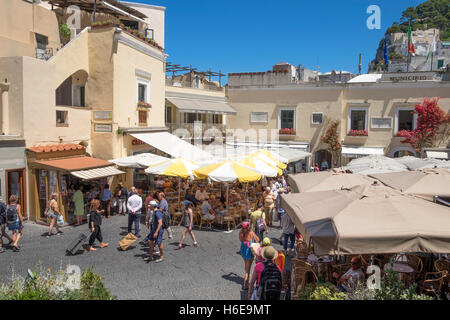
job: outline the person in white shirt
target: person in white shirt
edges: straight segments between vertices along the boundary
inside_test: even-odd
[[[215,222],[217,222],[218,216],[214,210],[212,208],[209,202],[209,198],[205,198],[203,202],[201,207],[202,217],[205,220],[212,220]]]
[[[135,236],[139,237],[140,227],[139,227],[141,215],[142,203],[142,199],[140,195],[138,193],[134,185],[131,189],[131,195],[128,199],[127,203],[127,207],[129,212],[128,225],[128,233],[131,233],[132,229],[132,225],[134,221],[135,227]]]
[[[339,289],[346,292],[352,292],[356,287],[359,283],[363,283],[365,279],[365,275],[361,269],[361,260],[357,255],[351,259],[351,268],[343,275],[340,278],[336,272],[332,273],[334,278],[339,278],[337,284]]]
[[[195,197],[199,202],[203,202],[207,197],[208,199],[208,194],[203,185],[202,185],[199,190],[196,191]]]

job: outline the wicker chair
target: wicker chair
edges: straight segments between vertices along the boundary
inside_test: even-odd
[[[174,225],[180,222],[183,217],[184,214],[177,208],[173,207],[172,206],[170,210],[171,212],[171,216],[172,224]]]
[[[309,248],[307,244],[303,241],[298,241],[296,244],[296,249],[295,247],[297,258],[304,259],[306,259],[312,252],[311,248]]]
[[[292,258],[291,260],[292,266],[293,264],[292,269],[294,269],[298,267],[304,268],[308,268],[312,269],[312,264],[309,263],[305,261],[294,258]]]
[[[450,262],[446,260],[437,260],[434,262],[434,266],[437,272],[441,272],[446,271],[447,273],[446,281],[450,286]]]
[[[425,280],[421,281],[419,281],[419,288],[421,293],[431,294],[435,296],[440,296],[442,292],[442,288],[446,280],[448,273],[445,269],[444,271],[436,272],[427,272],[425,275]]]
[[[415,270],[413,274],[413,278],[412,280],[414,281],[419,278],[423,270],[423,263],[420,257],[416,256],[418,255],[407,254],[406,256],[407,258],[407,264],[410,266]]]
[[[307,285],[307,284],[311,284],[315,285],[318,281],[318,278],[315,272],[309,268],[306,268],[298,267],[294,269],[291,275],[291,295],[294,299],[299,296],[298,295],[299,291],[300,291],[304,290]]]

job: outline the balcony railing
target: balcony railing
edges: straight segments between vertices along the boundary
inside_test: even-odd
[[[189,133],[189,134],[192,138],[194,135],[194,124],[190,123],[184,123],[180,124],[172,123],[166,123],[166,127],[170,128],[169,129],[169,132],[172,133],[176,130],[179,129],[186,129]],[[202,137],[207,129],[216,129],[224,135],[226,131],[227,127],[223,124],[203,123],[202,124]]]
[[[202,90],[217,91],[223,91],[224,89],[225,88],[214,85],[206,85],[199,83],[198,87],[195,86],[195,82],[193,81],[182,81],[182,82],[170,79],[166,79],[166,85],[177,87],[190,88]]]

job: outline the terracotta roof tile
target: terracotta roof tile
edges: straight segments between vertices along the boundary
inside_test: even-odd
[[[112,164],[108,161],[96,158],[89,157],[85,156],[80,157],[66,158],[61,159],[47,160],[39,160],[35,163],[55,168],[69,171],[73,171],[89,169],[101,167],[111,166]]]
[[[52,152],[74,150],[80,150],[85,148],[81,145],[77,144],[55,144],[51,145],[38,145],[28,148],[28,150],[38,153],[45,152]]]

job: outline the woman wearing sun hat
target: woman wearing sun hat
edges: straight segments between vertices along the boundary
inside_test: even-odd
[[[244,261],[245,267],[245,271],[243,289],[246,290],[248,289],[248,284],[251,268],[253,262],[254,256],[251,250],[251,245],[255,242],[259,242],[259,238],[257,236],[250,228],[250,223],[245,220],[242,224],[242,228],[239,234],[239,238],[241,243],[240,253]]]
[[[175,250],[178,250],[183,248],[183,243],[187,232],[188,234],[188,231],[190,235],[194,243],[193,242],[194,248],[198,246],[195,236],[192,231],[193,213],[192,208],[192,204],[190,201],[186,200],[182,202],[181,203],[181,208],[183,211],[183,218],[180,222],[178,226],[180,226],[182,222],[185,228],[182,233],[182,237],[178,246]]]

